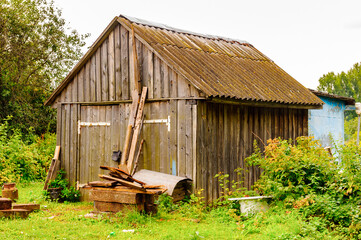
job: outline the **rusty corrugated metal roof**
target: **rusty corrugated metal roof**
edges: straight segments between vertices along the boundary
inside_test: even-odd
[[[168,27],[164,25],[156,24],[141,20],[124,16],[120,16],[120,22],[127,25],[131,24],[136,34],[149,44],[165,61],[172,65],[192,83],[209,97],[235,98],[235,99],[288,104],[315,105],[323,105],[322,101],[278,66],[271,60],[247,42],[214,36],[204,35]]]

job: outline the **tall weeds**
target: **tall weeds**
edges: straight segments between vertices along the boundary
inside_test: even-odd
[[[56,143],[56,138],[55,134],[47,133],[41,136],[38,136],[30,132],[28,136],[24,137],[20,131],[14,130],[9,130],[8,122],[4,120],[4,123],[0,124],[0,184],[7,182],[25,182],[41,180],[45,178],[47,169],[48,169]]]

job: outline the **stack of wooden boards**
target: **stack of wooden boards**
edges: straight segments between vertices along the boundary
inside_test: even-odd
[[[18,198],[18,190],[15,183],[4,183],[2,187],[2,195],[4,198],[8,198],[12,200],[12,201],[16,201]]]
[[[99,175],[99,177],[107,181],[100,181],[90,182],[87,184],[91,187],[89,196],[90,200],[94,201],[94,212],[118,212],[127,209],[136,209],[139,211],[144,211],[148,213],[154,213],[157,211],[155,203],[154,205],[155,196],[165,192],[167,190],[163,185],[151,186],[134,178],[130,174],[119,168],[100,166],[101,169],[109,171],[109,175]]]
[[[18,218],[16,217],[23,218],[27,218],[30,212],[41,209],[39,204],[13,204],[11,199],[7,198],[0,198],[0,217],[13,218]]]

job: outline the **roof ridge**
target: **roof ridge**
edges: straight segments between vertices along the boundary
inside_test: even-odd
[[[241,45],[249,45],[253,47],[253,45],[248,42],[244,40],[234,39],[226,37],[219,36],[217,35],[213,35],[198,33],[182,29],[176,28],[160,23],[153,22],[133,17],[128,16],[126,15],[120,14],[119,17],[124,18],[131,22],[136,24],[145,25],[149,27],[152,27],[162,29],[179,33],[192,35],[213,40],[220,40],[232,43],[237,43]]]

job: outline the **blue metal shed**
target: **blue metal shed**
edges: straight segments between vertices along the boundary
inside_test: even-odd
[[[340,96],[323,92],[317,91],[310,89],[311,91],[325,103],[322,109],[309,110],[308,124],[309,130],[309,135],[315,137],[315,139],[320,140],[323,147],[332,146],[332,139],[339,144],[344,144],[344,112],[347,105],[355,105],[355,100],[352,98]]]

